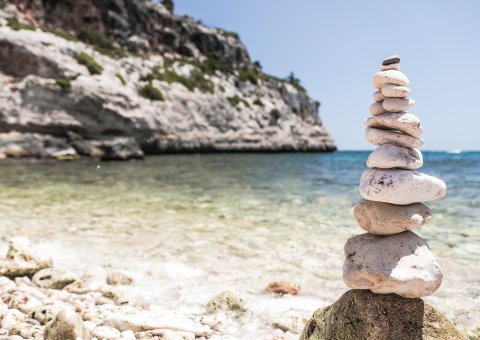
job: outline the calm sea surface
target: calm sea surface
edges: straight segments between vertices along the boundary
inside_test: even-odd
[[[25,235],[51,253],[57,266],[75,270],[82,270],[91,266],[124,268],[139,273],[140,281],[165,309],[175,309],[191,313],[202,313],[204,303],[212,296],[224,290],[234,290],[245,296],[251,312],[249,325],[231,330],[232,334],[249,334],[270,327],[272,320],[288,312],[308,315],[317,308],[335,301],[346,289],[342,280],[343,246],[347,238],[363,232],[356,226],[351,209],[360,197],[356,189],[369,152],[338,152],[329,154],[246,154],[180,155],[150,157],[143,161],[106,163],[89,160],[74,162],[57,162],[10,160],[0,162],[0,237],[5,240],[12,235]],[[429,204],[433,212],[432,222],[418,231],[429,243],[445,273],[443,286],[428,300],[451,318],[461,330],[468,331],[480,325],[480,153],[436,153],[424,152],[425,165],[420,171],[442,178],[448,185],[448,196]],[[263,292],[265,287],[272,280],[296,281],[302,285],[303,295],[296,297],[274,297]]]

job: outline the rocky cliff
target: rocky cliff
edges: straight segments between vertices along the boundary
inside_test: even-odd
[[[0,157],[36,157],[75,158],[81,155],[111,159],[141,158],[145,154],[177,152],[246,151],[335,151],[335,144],[321,122],[318,112],[319,103],[311,99],[295,77],[281,79],[265,74],[258,62],[252,62],[245,47],[235,33],[205,26],[188,17],[174,15],[160,4],[143,0],[0,0]]]

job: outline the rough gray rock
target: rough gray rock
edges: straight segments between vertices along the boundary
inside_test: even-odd
[[[109,159],[141,158],[145,154],[155,154],[171,152],[254,151],[335,151],[335,144],[323,125],[318,114],[319,103],[312,99],[296,82],[283,80],[263,74],[257,65],[251,63],[245,48],[238,38],[221,30],[206,27],[190,19],[169,14],[161,5],[139,0],[68,1],[42,2],[21,0],[14,3],[19,20],[34,19],[35,24],[44,28],[61,28],[74,34],[83,28],[104,33],[113,39],[113,47],[121,46],[141,55],[132,55],[115,58],[98,52],[95,47],[79,41],[69,41],[39,28],[35,30],[14,30],[7,26],[0,26],[0,66],[0,133],[6,141],[2,144],[0,136],[0,154],[4,157],[47,157],[72,159],[80,155]],[[90,74],[89,70],[74,59],[81,53],[89,55],[104,69],[100,74]],[[165,72],[166,68],[184,80],[171,82],[149,78],[154,70]],[[139,93],[148,85],[162,92],[163,100],[150,100]],[[214,71],[201,70],[202,82],[194,87],[189,84],[199,71],[199,67],[213,67]],[[0,6],[0,19],[13,16]],[[19,133],[13,139],[11,132]],[[201,90],[201,86],[207,86],[207,90]]]
[[[0,261],[0,276],[5,276],[11,278],[26,276],[30,277],[42,269],[52,267],[52,260],[44,257],[37,253],[28,240],[23,237],[15,237],[9,240],[9,246],[6,258]]]
[[[371,339],[380,340],[388,340],[392,339],[401,340],[423,339],[428,340],[459,340],[463,338],[445,316],[419,298],[413,299],[403,298],[394,294],[384,295],[373,294],[369,291],[361,290],[349,290],[340,299],[330,306],[317,310],[305,327],[299,340],[344,340],[348,339],[363,340]]]

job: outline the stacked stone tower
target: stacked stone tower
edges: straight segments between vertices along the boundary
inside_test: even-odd
[[[370,107],[371,117],[365,120],[367,141],[378,146],[369,156],[367,162],[368,169],[362,175],[359,189],[363,198],[355,205],[354,214],[358,223],[367,233],[350,238],[345,245],[344,280],[349,287],[359,289],[368,289],[375,293],[392,293],[411,298],[430,295],[440,286],[443,274],[426,242],[410,230],[425,224],[431,219],[430,209],[423,202],[435,200],[446,194],[446,184],[440,179],[415,171],[423,165],[422,153],[417,149],[424,143],[421,138],[422,130],[419,118],[405,111],[414,105],[414,101],[410,98],[409,80],[400,70],[400,57],[392,56],[383,61],[380,72],[374,74],[373,85],[378,91],[373,94],[374,102]]]
[[[330,306],[316,311],[303,330],[300,340],[355,340],[359,339],[388,340],[434,339],[439,340],[460,340],[464,338],[443,315],[419,298],[431,294],[441,285],[442,272],[426,242],[410,230],[428,223],[431,218],[430,209],[423,203],[445,196],[446,186],[441,180],[415,171],[423,165],[422,153],[417,149],[423,144],[420,120],[406,111],[415,104],[410,98],[409,80],[400,70],[400,57],[392,56],[383,61],[380,72],[374,74],[373,83],[377,90],[373,96],[375,102],[370,108],[371,117],[365,120],[367,141],[379,146],[368,156],[367,169],[361,177],[360,192],[363,197],[354,207],[354,214],[359,226],[368,232],[351,238],[345,244],[344,280],[351,289]]]

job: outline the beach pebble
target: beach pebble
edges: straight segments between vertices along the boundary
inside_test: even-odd
[[[404,111],[410,108],[415,105],[415,101],[413,99],[405,98],[386,98],[382,103],[383,108],[388,111],[391,112],[399,112]]]
[[[28,239],[24,237],[14,237],[9,240],[8,245],[8,251],[5,260],[0,260],[0,276],[6,276],[11,278],[27,276],[31,276],[42,269],[52,267],[52,263],[51,259],[43,256],[38,253],[37,252],[30,243]]]
[[[81,318],[78,314],[71,310],[66,309],[59,312],[52,321],[51,321],[45,326],[44,333],[45,338],[49,340],[54,340],[77,339],[77,338],[89,340],[90,339],[90,335],[85,327]]]
[[[391,65],[381,66],[380,69],[381,71],[392,70],[397,70],[399,71],[401,69],[400,64],[389,64]]]
[[[386,169],[397,168],[414,170],[423,166],[423,158],[422,154],[418,149],[403,147],[391,144],[383,144],[374,150],[369,156],[367,160],[367,166],[370,168],[377,168]]]
[[[426,242],[412,231],[406,231],[395,235],[384,236],[369,234],[361,234],[348,239],[344,249],[345,254],[343,278],[348,287],[355,289],[370,289],[373,293],[382,294],[394,293],[401,296],[411,298],[422,297],[430,295],[440,286],[443,276],[442,272]]]
[[[106,282],[110,285],[129,285],[133,284],[134,280],[134,278],[133,274],[123,270],[111,270],[107,275]]]
[[[391,84],[386,84],[381,88],[381,92],[384,97],[397,98],[404,98],[408,97],[411,93],[411,91],[408,87],[404,86],[397,85]]]
[[[365,119],[364,124],[368,127],[372,127],[376,128],[392,130],[396,130],[410,135],[414,137],[420,137],[423,131],[420,120],[417,116],[406,112],[390,112]]]
[[[73,312],[75,309],[75,307],[63,301],[58,301],[49,300],[45,301],[42,301],[42,305],[30,312],[28,316],[33,319],[38,321],[40,324],[45,325],[50,321],[54,319],[54,318],[61,310],[66,309],[71,309]]]
[[[12,280],[4,276],[0,276],[0,295],[2,295],[7,292],[13,289],[17,286],[15,282]]]
[[[435,200],[444,196],[447,190],[445,183],[438,178],[411,170],[395,169],[388,170],[376,169],[369,169],[364,171],[361,177],[359,190],[362,197],[368,200],[384,202],[393,204],[404,205]]]
[[[381,115],[388,112],[388,111],[384,109],[381,102],[376,102],[372,104],[371,104],[369,108],[369,110],[370,114],[374,116]]]
[[[114,328],[106,326],[99,326],[95,328],[94,328],[91,335],[99,340],[112,340],[119,339],[121,336],[121,332],[118,330]]]
[[[396,70],[388,70],[386,71],[381,71],[375,74],[373,78],[373,86],[378,89],[379,89],[386,84],[395,84],[397,85],[408,86],[410,83],[409,79],[401,72]]]
[[[266,288],[266,291],[278,294],[285,294],[298,295],[300,291],[301,288],[299,284],[297,283],[281,281],[276,281],[268,284]]]
[[[15,325],[19,323],[24,321],[27,317],[21,312],[17,309],[10,309],[5,312],[5,313],[1,321],[1,328],[9,330]]]
[[[383,130],[375,128],[367,127],[365,131],[366,140],[375,145],[392,144],[405,147],[413,148],[417,148],[423,145],[423,139],[411,136],[407,134],[395,131]]]
[[[374,92],[372,96],[374,101],[374,102],[378,102],[378,103],[383,101],[385,98],[381,92],[382,91],[377,91],[375,92]]]
[[[24,339],[40,340],[44,340],[42,327],[37,325],[33,325],[24,321],[13,326],[10,330],[9,334],[12,335],[16,335],[20,336]]]
[[[282,330],[284,332],[290,332],[296,334],[301,333],[305,325],[308,320],[308,318],[301,315],[294,314],[290,313],[280,317],[276,319],[272,324],[273,328]]]
[[[401,60],[399,55],[392,55],[387,58],[382,62],[382,66],[384,66],[394,64],[399,64]]]
[[[382,202],[378,202],[362,199],[354,206],[354,216],[359,226],[366,231],[373,234],[382,235],[389,235],[398,233],[418,227],[422,226],[429,222],[432,216],[429,207],[421,203],[415,203],[407,205],[396,205]]]
[[[37,308],[42,305],[40,300],[24,292],[20,291],[12,291],[14,292],[2,295],[2,301],[10,308],[17,309],[23,313],[29,313]]]
[[[72,283],[76,280],[76,277],[72,274],[66,271],[60,269],[52,268],[47,268],[41,270],[35,274],[32,278],[32,283],[39,287],[44,288],[58,289],[62,289],[66,286]]]

